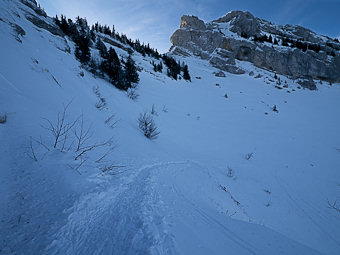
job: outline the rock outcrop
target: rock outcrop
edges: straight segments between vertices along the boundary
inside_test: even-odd
[[[274,25],[270,22],[254,17],[250,12],[233,11],[218,19],[207,23],[194,16],[183,16],[181,20],[180,27],[171,37],[172,46],[171,51],[173,54],[186,55],[191,54],[208,60],[214,66],[224,71],[236,74],[242,74],[246,72],[242,67],[237,65],[236,60],[252,62],[254,66],[268,70],[297,79],[317,79],[332,82],[340,82],[340,44],[338,41],[325,36],[321,36],[303,27],[287,25],[286,26]]]

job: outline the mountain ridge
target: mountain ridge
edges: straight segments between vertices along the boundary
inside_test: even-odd
[[[244,74],[246,71],[236,64],[234,60],[246,61],[251,62],[254,66],[287,76],[293,79],[318,80],[330,82],[340,82],[340,44],[338,40],[323,36],[318,35],[310,30],[299,26],[286,25],[284,26],[272,24],[271,22],[253,16],[250,12],[236,11],[231,11],[222,17],[210,22],[205,22],[197,17],[193,16],[183,15],[180,24],[180,28],[174,32],[170,39],[172,45],[170,52],[180,55],[184,51],[192,55],[198,56],[209,61],[214,66],[224,71],[236,74]]]

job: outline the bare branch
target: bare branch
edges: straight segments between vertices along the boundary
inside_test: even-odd
[[[82,150],[75,158],[75,160],[77,160],[85,154],[90,151],[96,148],[101,147],[108,145],[112,143],[112,139],[109,139],[108,141],[98,144],[91,145],[84,148]]]
[[[70,168],[78,172],[79,174],[80,175],[81,175],[81,171],[80,173],[79,168],[89,159],[87,158],[83,159],[82,157],[80,164],[76,167],[72,167],[71,165],[68,165]]]
[[[92,125],[86,130],[84,130],[84,123],[83,116],[82,114],[79,118],[81,119],[80,124],[79,130],[77,129],[74,130],[74,134],[76,138],[76,152],[77,152],[85,148],[87,147],[85,146],[84,146],[88,140],[92,137],[93,133],[91,135],[90,133],[92,126]]]
[[[125,168],[125,166],[120,166],[112,164],[107,165],[105,164],[106,165],[101,165],[97,167],[102,173],[106,173],[112,175],[116,175],[124,173],[126,171],[117,171],[113,172],[113,170]]]
[[[338,212],[340,212],[340,207],[337,203],[337,200],[334,201],[332,205],[329,201],[330,200],[327,200],[328,206],[328,208],[332,209]]]
[[[49,119],[45,118],[42,118],[47,122],[47,126],[42,126],[42,127],[51,132],[54,137],[54,141],[53,148],[57,147],[59,142],[63,142],[62,149],[63,152],[67,138],[67,135],[70,130],[75,126],[78,121],[79,118],[72,122],[67,122],[66,117],[67,110],[71,102],[65,106],[63,106],[63,110],[62,113],[58,112],[57,117],[56,123],[52,123]]]
[[[43,143],[42,138],[40,135],[40,140],[37,140],[32,137],[33,141],[34,141],[45,148],[48,152],[49,151],[51,150]]]
[[[37,162],[38,161],[36,157],[32,143],[32,137],[30,137],[30,147],[32,155],[33,160]]]
[[[116,147],[111,147],[104,155],[94,162],[99,163],[101,163],[106,157],[112,153],[115,148]]]

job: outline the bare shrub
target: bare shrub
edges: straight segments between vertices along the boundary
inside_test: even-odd
[[[36,156],[35,153],[34,148],[32,142],[32,137],[30,137],[30,151],[31,153],[27,155],[30,157],[36,162],[38,161]]]
[[[134,100],[134,101],[138,99],[139,95],[138,93],[137,95],[136,88],[129,88],[127,91],[127,95],[130,99]]]
[[[273,111],[278,113],[278,110],[276,105],[274,105],[272,109]]]
[[[104,123],[108,125],[112,128],[116,127],[116,126],[119,121],[119,119],[118,121],[113,113],[112,115],[111,115],[106,119]]]
[[[68,121],[66,117],[69,104],[64,107],[63,111],[58,113],[56,122],[53,122],[48,119],[43,119],[49,124],[42,127],[49,131],[50,131],[53,137],[53,148],[61,151],[62,152],[68,152],[72,151],[73,157],[77,163],[67,165],[71,168],[81,174],[79,170],[87,161],[92,167],[93,165],[97,168],[100,169],[102,173],[111,173],[113,169],[123,167],[121,166],[115,166],[110,160],[106,160],[113,151],[115,147],[113,145],[113,138],[100,142],[94,141],[94,131],[91,125],[86,125],[82,114],[73,121]],[[44,144],[40,136],[40,141],[31,138],[30,143],[30,156],[34,161],[38,161],[32,144],[32,140],[36,142],[39,145],[44,147],[48,151],[50,151],[49,146]],[[108,119],[108,123],[111,121],[114,115],[113,115]],[[102,170],[106,168],[106,172]]]
[[[158,116],[158,114],[155,108],[155,107],[154,103],[152,106],[151,113],[153,115]]]
[[[63,112],[58,112],[57,116],[57,120],[54,123],[48,119],[44,118],[44,119],[47,123],[47,125],[42,127],[51,132],[54,137],[54,143],[53,148],[57,148],[58,144],[63,143],[64,146],[69,132],[74,126],[75,126],[78,121],[78,119],[75,120],[70,122],[66,120],[66,113],[70,103],[69,104],[65,106],[64,104],[63,108]]]
[[[98,97],[102,97],[101,96],[99,89],[99,86],[94,86],[93,89],[94,94]]]
[[[270,190],[266,189],[264,189],[264,192],[270,195],[272,192]]]
[[[149,114],[145,112],[139,116],[138,121],[139,128],[142,130],[145,136],[146,137],[151,140],[157,138],[160,132],[158,132],[158,130],[152,116]]]
[[[234,177],[234,172],[232,168],[228,166],[227,169],[228,167],[228,172],[227,176],[230,178]]]
[[[2,114],[0,112],[0,124],[5,124],[7,121],[7,114],[6,113]]]
[[[106,105],[106,101],[105,98],[100,97],[98,101],[96,102],[95,107],[100,110],[101,110],[106,107],[107,103]]]
[[[249,160],[253,157],[254,153],[252,151],[251,153],[248,153],[245,155],[245,159],[248,160]]]
[[[100,92],[99,90],[99,86],[95,86],[94,88],[93,86],[93,90],[94,94],[98,97],[98,101],[96,102],[95,107],[100,110],[101,110],[106,107],[107,104],[105,98],[102,97]]]
[[[332,209],[340,213],[340,207],[337,203],[337,200],[336,200],[332,203],[328,201],[327,200],[328,204],[328,208]]]
[[[168,113],[168,109],[167,109],[166,105],[164,105],[162,111],[166,113]]]

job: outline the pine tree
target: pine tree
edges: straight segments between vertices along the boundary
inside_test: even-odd
[[[131,88],[133,83],[136,84],[139,82],[139,77],[135,63],[131,56],[132,55],[129,55],[126,62],[125,67],[125,80],[127,88],[125,89]]]
[[[90,39],[89,37],[85,35],[79,34],[75,40],[74,40],[76,45],[75,54],[76,58],[78,58],[80,62],[85,64],[89,61],[91,56],[90,49]]]
[[[67,35],[69,35],[69,26],[66,20],[66,17],[62,15],[61,16],[61,20],[60,25],[59,25],[61,30]]]
[[[99,51],[101,57],[105,59],[107,58],[107,53],[108,55],[107,49],[105,45],[99,37],[97,39],[96,47]]]
[[[183,78],[186,80],[191,81],[191,78],[189,73],[188,66],[186,65],[184,65],[183,70]]]
[[[78,16],[76,22],[77,26],[74,23],[73,25],[75,26],[74,31],[71,35],[76,45],[75,54],[75,55],[79,60],[80,62],[84,64],[88,63],[91,57],[90,47],[91,45],[91,40],[89,28],[87,24],[87,23],[86,19],[83,19]],[[79,28],[79,32],[77,27],[78,26]]]
[[[157,70],[158,72],[162,72],[163,67],[162,60],[157,66]]]
[[[107,59],[105,59],[102,63],[102,69],[109,77],[111,81],[117,88],[122,89],[122,74],[120,62],[117,54],[115,50],[111,47],[110,48],[107,54]]]
[[[57,26],[58,25],[60,28],[61,23],[58,17],[58,15],[56,15],[54,19],[54,20]]]
[[[269,44],[270,43],[273,43],[272,36],[270,35],[268,39]]]

